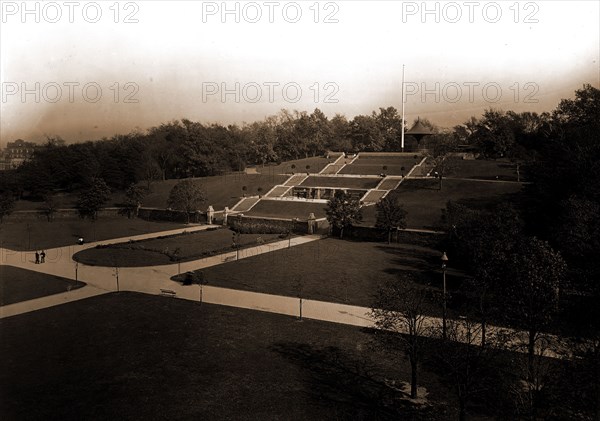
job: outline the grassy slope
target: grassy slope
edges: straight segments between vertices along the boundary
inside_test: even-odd
[[[290,219],[293,218],[298,218],[301,220],[306,220],[311,212],[318,218],[324,217],[325,213],[326,203],[320,203],[302,202],[286,201],[260,200],[249,212],[245,212],[244,215],[251,216],[258,216],[280,218]]]
[[[202,209],[208,208],[211,204],[215,210],[221,210],[226,206],[231,207],[237,203],[244,194],[242,187],[246,186],[246,195],[254,195],[258,194],[258,187],[262,188],[261,194],[264,194],[277,184],[281,184],[289,177],[280,175],[242,174],[229,175],[195,179],[206,187],[207,199]],[[144,203],[145,206],[163,208],[167,208],[167,201],[171,188],[180,180],[166,180],[168,181],[154,183],[152,186],[152,193],[145,198]]]
[[[303,187],[341,187],[357,189],[368,189],[375,188],[382,179],[376,178],[360,178],[338,177],[309,177],[300,185]]]
[[[232,207],[243,194],[242,187],[246,186],[248,195],[258,194],[257,190],[260,186],[265,194],[273,186],[284,182],[288,177],[284,175],[274,174],[233,174],[222,176],[206,177],[194,179],[204,185],[207,193],[207,200],[203,209],[211,205],[218,211],[226,206]],[[143,206],[161,208],[167,208],[167,200],[171,189],[179,180],[167,180],[165,181],[158,181],[151,184],[151,193],[143,201]],[[77,193],[56,195],[57,208],[74,208],[77,201]],[[43,202],[36,202],[21,200],[16,203],[15,210],[35,210],[42,206]],[[124,192],[112,192],[111,198],[105,206],[109,207],[118,205],[124,202]],[[142,181],[139,185],[146,186]]]
[[[439,181],[432,179],[422,180],[410,179],[404,181],[397,190],[400,194],[400,200],[407,212],[407,228],[435,228],[439,226],[442,208],[444,209],[448,200],[457,201],[471,206],[480,207],[503,200],[513,200],[512,195],[521,191],[521,185],[516,183],[500,183],[476,181],[444,179],[442,189],[438,191]],[[375,225],[375,206],[363,208],[363,225]]]
[[[307,171],[306,166],[310,166],[308,170],[312,173],[316,173],[321,171],[326,166],[330,163],[335,161],[339,154],[335,155],[331,153],[330,160],[323,157],[314,157],[296,160],[287,161],[279,165],[256,166],[257,172],[267,175],[279,174],[302,173]],[[292,169],[292,165],[296,165],[294,169]]]
[[[489,180],[517,181],[517,177],[515,165],[505,160],[491,161],[493,160],[463,160],[459,158],[453,158],[449,160],[449,166],[448,177],[469,178]],[[521,181],[524,181],[523,174],[521,170]]]
[[[168,222],[149,222],[139,219],[129,219],[125,217],[104,218],[100,217],[95,223],[77,218],[49,222],[42,220],[33,220],[29,222],[19,222],[5,221],[0,227],[0,242],[2,247],[18,250],[26,250],[45,249],[76,244],[77,237],[81,236],[87,241],[102,240],[180,228],[184,225]]]
[[[12,266],[0,265],[0,306],[6,305],[64,292],[73,289],[81,288],[85,283],[54,276],[26,270]]]
[[[410,371],[406,359],[393,359],[389,352],[371,348],[372,332],[353,327],[308,320],[299,323],[293,318],[271,314],[195,303],[169,298],[128,293],[106,295],[0,320],[3,339],[0,343],[0,411],[5,419],[105,420],[110,419],[280,419],[293,420],[322,419],[383,419],[444,420],[454,416],[445,403],[452,398],[451,392],[440,383],[436,374],[426,368],[420,369],[420,384],[426,386],[431,407],[416,409],[400,399],[404,395],[384,385],[384,379],[408,380]]]

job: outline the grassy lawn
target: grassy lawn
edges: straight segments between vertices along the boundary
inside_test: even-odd
[[[421,286],[428,282],[435,286],[441,285],[441,274],[438,269],[441,252],[428,246],[437,241],[438,237],[422,238],[414,237],[414,242],[395,244],[345,241],[334,239],[326,239],[245,259],[208,268],[202,270],[209,284],[223,287],[288,296],[297,296],[301,284],[303,298],[367,306],[372,305],[372,298],[379,285],[388,281],[397,281],[399,274],[410,272],[414,274],[420,273],[423,277],[422,282],[406,282],[407,286]],[[430,314],[438,314],[441,310],[439,305],[431,303]],[[453,276],[448,276],[449,284],[454,284]]]
[[[447,404],[452,398],[450,390],[441,383],[434,369],[425,367],[420,370],[420,384],[427,388],[429,405],[421,408],[406,402],[404,394],[386,385],[391,379],[409,381],[411,372],[406,361],[372,346],[372,331],[353,327],[309,320],[300,322],[290,317],[161,297],[130,293],[106,295],[0,320],[0,410],[5,420],[61,420],[178,419],[308,420],[327,419],[352,420],[444,420],[457,417]]]
[[[325,217],[325,213],[326,203],[319,203],[295,201],[261,200],[248,212],[245,212],[244,215],[290,219],[294,218],[298,218],[301,220],[306,220],[310,213],[314,213],[317,218]]]
[[[414,165],[418,163],[423,158],[418,154],[416,159],[412,156],[377,156],[361,155],[358,159],[354,161],[351,165],[360,165],[387,166],[404,166],[409,169]]]
[[[220,176],[196,178],[198,182],[204,185],[206,192],[207,200],[202,210],[211,205],[217,210],[222,210],[225,206],[232,207],[245,193],[249,195],[258,194],[258,187],[262,188],[263,195],[275,185],[283,183],[288,177],[274,173],[264,174],[241,174],[237,173]],[[142,206],[160,208],[166,208],[169,194],[174,185],[181,180],[172,179],[164,181],[156,181],[151,184],[151,193],[144,198]],[[77,193],[55,195],[55,200],[58,208],[74,208],[77,201]],[[37,202],[22,200],[16,203],[15,210],[38,210],[44,202]],[[125,197],[124,192],[114,191],[106,206],[117,206],[123,203]],[[139,182],[141,186],[146,186],[146,182]],[[246,185],[246,191],[241,190]]]
[[[53,199],[58,209],[64,208],[65,209],[70,209],[75,208],[78,198],[78,193],[62,193],[58,193],[53,196]],[[14,211],[27,210],[38,210],[44,205],[44,201],[16,200]],[[106,207],[114,207],[124,202],[125,196],[124,192],[112,192],[110,200],[107,202]]]
[[[314,157],[289,161],[287,161],[279,165],[256,166],[257,173],[266,174],[280,174],[303,173],[308,172],[315,173],[319,172],[330,163],[334,162],[335,160],[341,154],[331,154],[329,159],[322,157]],[[293,164],[296,168],[291,168]],[[307,164],[309,166],[308,170],[306,168]]]
[[[227,206],[230,208],[238,202],[245,192],[248,195],[254,195],[258,194],[258,188],[262,188],[261,193],[264,194],[277,184],[281,184],[289,177],[282,175],[252,174],[235,174],[231,175],[219,176],[194,179],[203,184],[207,194],[207,199],[202,208],[204,211],[211,204],[215,210],[220,210]],[[144,206],[160,208],[166,208],[169,194],[172,188],[179,180],[167,180],[163,182],[157,182],[152,185],[152,192],[143,201]],[[247,190],[241,190],[245,186]]]
[[[16,303],[46,296],[56,294],[83,287],[85,283],[45,274],[5,265],[0,265],[0,306]]]
[[[521,185],[516,183],[499,183],[463,180],[443,179],[442,191],[438,190],[439,182],[433,179],[408,179],[403,182],[396,191],[400,192],[400,200],[407,212],[407,228],[439,228],[442,211],[445,207],[448,200],[452,200],[473,207],[484,207],[502,201],[512,201],[517,193],[521,191]],[[376,217],[375,206],[363,208],[363,225],[374,225]]]
[[[15,250],[28,250],[45,249],[62,246],[73,245],[79,236],[83,237],[86,241],[96,241],[175,229],[184,227],[184,225],[170,222],[150,222],[139,219],[130,219],[123,217],[105,218],[101,217],[95,223],[77,218],[60,220],[49,222],[42,220],[33,220],[29,222],[18,222],[6,221],[0,225],[0,238],[1,246]]]
[[[355,189],[368,189],[375,188],[382,179],[376,178],[361,178],[339,177],[314,177],[310,176],[300,185],[304,187],[341,187]]]
[[[411,164],[404,166],[404,170],[402,170],[403,165],[387,165],[387,169],[383,170],[382,166],[378,165],[360,164],[352,164],[344,167],[339,173],[340,174],[367,175],[378,175],[384,173],[387,175],[405,175],[409,172],[412,167],[412,162]]]
[[[488,180],[517,181],[516,165],[506,160],[465,160],[458,158],[450,158],[449,163],[450,170],[448,173],[448,177],[469,178]],[[523,172],[521,170],[521,181],[524,181]]]
[[[232,250],[233,238],[233,232],[228,229],[217,229],[198,232],[126,243],[115,244],[104,247],[87,249],[75,254],[74,259],[79,262],[90,265],[103,266],[132,267],[171,264],[177,261],[176,255],[184,262]],[[266,242],[281,239],[275,234],[240,234],[239,243],[242,247],[258,245],[259,238]],[[175,254],[176,249],[180,252]]]

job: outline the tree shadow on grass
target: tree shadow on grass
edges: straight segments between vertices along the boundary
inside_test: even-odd
[[[306,374],[307,384],[306,393],[310,399],[335,411],[336,419],[369,420],[395,420],[399,419],[422,420],[432,420],[432,411],[430,407],[418,407],[407,400],[408,395],[386,384],[385,379],[377,373],[378,369],[365,359],[357,359],[348,352],[336,347],[331,346],[320,348],[306,344],[290,342],[278,342],[271,349],[302,368]]]

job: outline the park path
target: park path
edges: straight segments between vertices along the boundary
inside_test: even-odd
[[[182,229],[158,232],[95,242],[79,245],[73,245],[46,250],[46,264],[35,264],[34,253],[0,249],[0,264],[85,282],[87,285],[82,288],[59,294],[0,307],[0,318],[7,317],[73,301],[108,292],[121,291],[132,291],[153,294],[160,294],[162,290],[179,290],[177,297],[191,299],[198,297],[197,293],[189,294],[189,287],[182,288],[177,282],[173,282],[171,278],[179,274],[212,266],[239,259],[243,259],[262,254],[315,241],[322,237],[317,235],[297,237],[229,252],[192,261],[163,265],[140,267],[129,267],[117,268],[113,267],[91,266],[76,262],[71,258],[77,252],[94,247],[99,244],[116,243],[153,238],[168,235],[205,230],[215,226],[203,225]]]
[[[76,263],[71,259],[74,253],[101,243],[112,243],[171,235],[183,232],[199,231],[212,227],[205,225],[111,240],[74,246],[62,247],[47,250],[46,264],[35,264],[30,252],[18,252],[0,248],[0,263],[70,279],[86,282],[86,286],[63,293],[12,304],[0,307],[0,319],[96,296],[111,292],[128,291],[159,295],[167,291],[170,296],[181,299],[253,310],[362,327],[374,327],[370,308],[346,304],[306,299],[298,297],[283,296],[204,285],[183,285],[170,279],[179,274],[304,244],[321,239],[318,235],[298,237],[230,252],[193,261],[166,265],[129,268],[119,268],[92,266]],[[506,348],[522,352],[526,351],[523,346],[526,342],[526,333],[496,326],[487,326],[488,332],[502,332],[508,339],[502,344]],[[431,334],[437,334],[442,323],[439,317],[424,317],[424,323]],[[481,337],[475,332],[468,342],[477,344]],[[548,335],[548,340],[555,344],[560,342],[559,338]],[[560,357],[555,353],[546,350],[545,356]],[[546,345],[541,342],[540,349]]]

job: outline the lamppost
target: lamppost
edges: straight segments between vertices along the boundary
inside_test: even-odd
[[[239,255],[240,243],[239,245],[240,239],[240,232],[234,232],[233,235],[232,242],[233,240],[233,245],[236,250],[236,261],[240,260],[239,259]]]
[[[446,340],[447,338],[447,326],[446,322],[447,318],[447,300],[446,277],[446,270],[448,259],[445,251],[441,257],[442,264],[443,282],[443,323],[442,327],[443,331],[442,330],[443,339]]]

